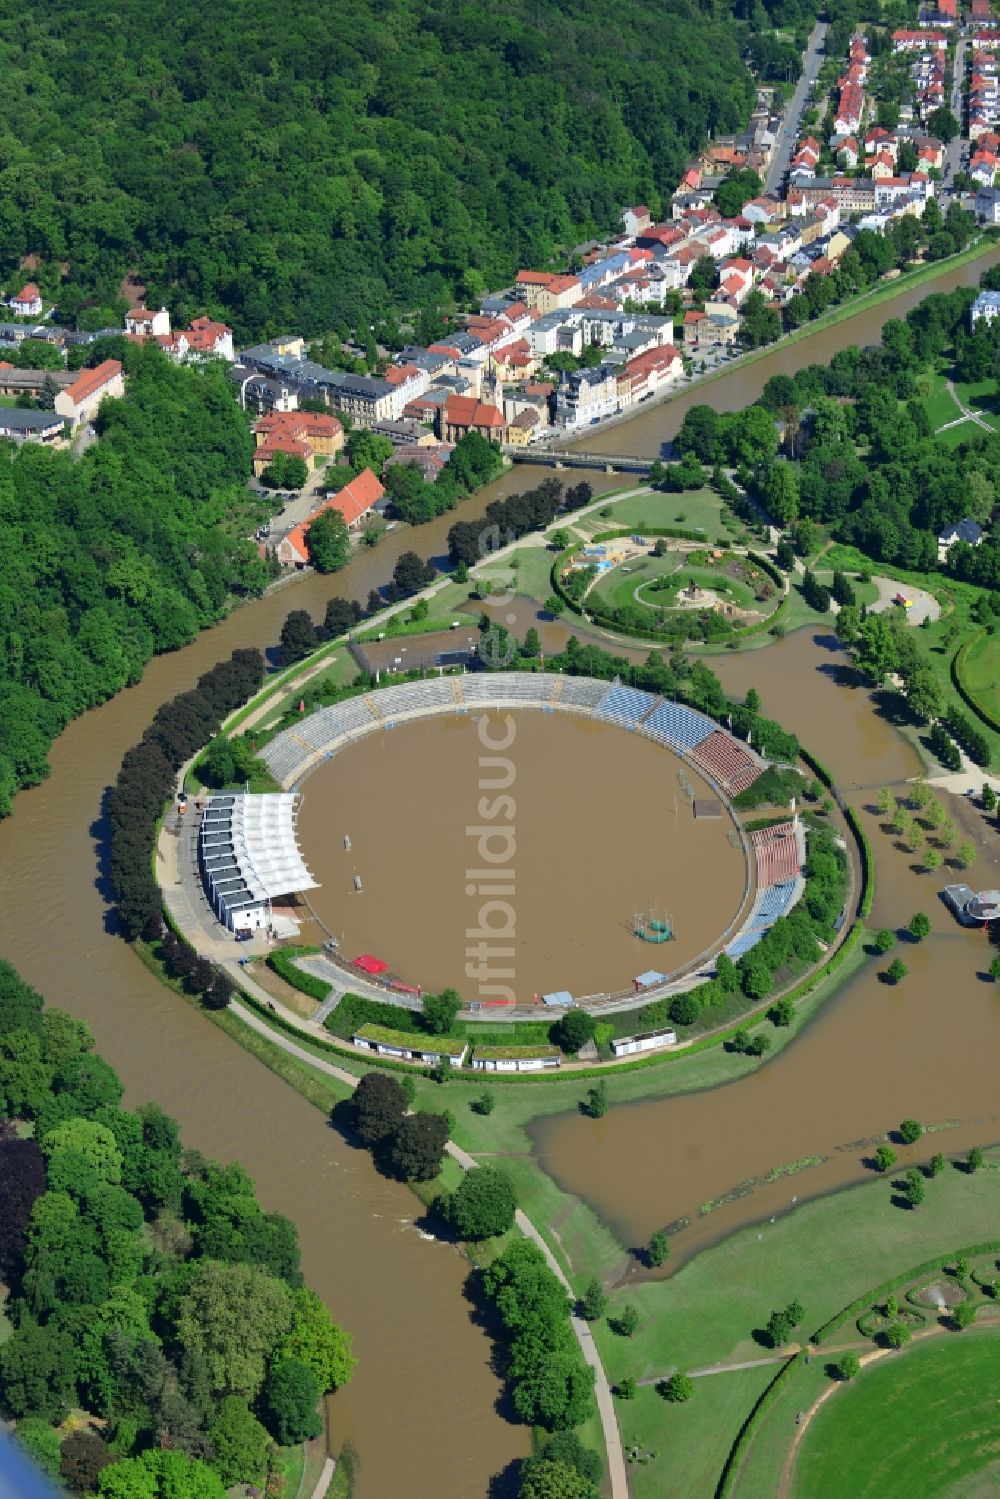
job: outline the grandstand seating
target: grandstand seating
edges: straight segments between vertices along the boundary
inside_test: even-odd
[[[764,887],[794,880],[799,873],[800,861],[799,841],[793,823],[788,822],[768,828],[755,831],[750,835],[758,871],[758,885]]]
[[[779,917],[784,915],[793,907],[801,892],[804,883],[797,877],[759,890],[748,918],[737,935],[730,941],[725,950],[729,956],[735,960],[753,948],[761,939]]]
[[[716,729],[692,751],[692,759],[699,764],[733,797],[748,788],[760,776],[762,767],[760,763],[743,744],[726,731]]]
[[[523,672],[510,672],[498,673],[485,671],[465,674],[462,683],[464,697],[468,703],[511,702],[536,702],[549,700],[559,679],[551,674]]]
[[[334,740],[361,727],[371,727],[376,720],[371,708],[364,698],[359,696],[328,707],[304,719],[295,729],[295,733],[318,751],[325,750]]]
[[[636,727],[656,702],[656,698],[647,692],[624,686],[616,682],[603,694],[594,711],[595,717],[627,727]]]
[[[260,753],[260,757],[265,763],[276,781],[283,784],[296,777],[308,762],[312,755],[312,751],[293,737],[291,731],[285,731],[269,743]]]
[[[714,723],[703,715],[680,703],[662,700],[642,723],[642,732],[671,748],[691,751],[711,734],[715,728]]]
[[[378,690],[371,694],[376,707],[382,718],[388,720],[424,710],[456,706],[450,679],[437,677],[401,683]]]
[[[595,708],[607,689],[607,684],[591,679],[566,675],[561,678],[563,685],[559,700],[568,706],[584,708]]]

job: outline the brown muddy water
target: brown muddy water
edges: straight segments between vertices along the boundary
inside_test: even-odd
[[[705,403],[720,411],[734,411],[757,401],[768,379],[777,374],[793,374],[807,364],[828,364],[836,352],[853,345],[864,346],[878,343],[884,322],[901,317],[931,294],[946,294],[962,286],[976,286],[983,271],[1000,261],[1000,250],[994,250],[924,285],[901,292],[897,297],[861,311],[796,343],[782,345],[749,365],[736,365],[719,378],[695,385],[676,397],[641,414],[568,445],[573,449],[588,452],[651,457],[659,456],[677,432],[688,409]]]
[[[409,1192],[378,1177],[366,1156],[353,1152],[298,1095],[155,979],[109,929],[99,868],[102,796],[160,704],[238,646],[272,647],[288,611],[305,607],[317,620],[333,594],[362,598],[388,578],[401,551],[443,558],[452,515],[421,528],[396,532],[333,579],[311,577],[239,611],[188,647],[151,663],[141,684],[71,725],[52,749],[50,780],[17,798],[13,815],[0,826],[0,950],[49,1000],[89,1020],[102,1052],[121,1074],[131,1103],[154,1097],[180,1121],[186,1143],[219,1158],[244,1160],[267,1208],[291,1215],[299,1228],[306,1277],[353,1333],[360,1362],[351,1385],[332,1402],[334,1445],[350,1438],[362,1455],[359,1499],[473,1499],[485,1493],[490,1477],[528,1447],[528,1433],[501,1418],[489,1340],[472,1320],[462,1292],[467,1268],[453,1249],[424,1240],[412,1224],[418,1210]],[[744,1175],[862,1135],[916,1112],[926,1119],[993,1115],[1000,1006],[974,972],[985,966],[982,939],[959,933],[933,902],[937,882],[908,873],[906,858],[881,844],[878,921],[902,922],[920,904],[933,913],[938,932],[910,961],[911,977],[894,993],[865,978],[854,983],[789,1051],[744,1084],[654,1107],[648,1137],[623,1124],[633,1111],[616,1109],[576,1139],[577,1163],[614,1210],[608,1177],[616,1172],[630,1189],[617,1203],[619,1231],[628,1238],[730,1187]],[[871,727],[857,695],[827,678],[831,655],[802,634],[742,659],[712,662],[729,685],[758,686],[768,710],[797,730],[845,781],[866,785],[912,772],[913,758],[886,724]],[[528,488],[552,471],[518,468],[460,509],[461,519],[475,519],[491,498]],[[732,372],[697,395],[722,409],[750,398],[746,372]],[[682,414],[676,405],[639,419],[665,437]],[[653,1140],[666,1142],[666,1167],[641,1176],[634,1162],[650,1159]],[[830,348],[805,341],[794,346],[794,364],[829,356]],[[770,1208],[755,1196],[743,1217],[788,1206],[787,1183]],[[621,1146],[599,1173],[593,1169],[607,1133]],[[856,1153],[828,1177],[831,1186],[856,1174]],[[607,451],[633,448],[632,429],[618,428]],[[846,342],[875,335],[858,322],[841,324]],[[712,1232],[736,1226],[737,1213],[719,1213]],[[600,488],[630,487],[633,477],[600,478]],[[773,371],[763,360],[753,368],[761,383]],[[980,865],[970,882],[994,883]],[[828,1183],[805,1174],[802,1191]],[[970,1142],[991,1132],[967,1126]],[[820,708],[804,713],[811,692]],[[966,269],[972,281],[986,261]]]
[[[584,1198],[611,1224],[624,1247],[645,1243],[654,1229],[685,1217],[692,1221],[674,1237],[674,1265],[738,1227],[786,1212],[797,1202],[864,1178],[867,1142],[909,1117],[954,1126],[901,1151],[905,1166],[941,1150],[954,1153],[1000,1138],[1000,1095],[996,1086],[1000,1047],[1000,1000],[985,971],[994,952],[983,933],[960,929],[940,902],[938,891],[950,878],[981,889],[1000,883],[1000,856],[995,832],[964,798],[943,796],[963,831],[979,844],[978,862],[969,870],[925,873],[882,827],[874,806],[874,787],[891,782],[899,793],[920,768],[915,750],[877,711],[829,637],[806,629],[761,652],[712,660],[729,692],[758,688],[766,711],[787,725],[830,766],[847,800],[859,809],[875,851],[878,879],[871,927],[901,928],[915,911],[924,910],[933,922],[933,934],[918,946],[903,939],[897,949],[910,973],[895,989],[878,977],[889,960],[873,958],[828,1002],[794,1043],[760,1070],[721,1088],[614,1108],[599,1122],[565,1114],[540,1122],[533,1133],[541,1164],[563,1188]],[[823,1161],[700,1214],[701,1206],[733,1193],[748,1181],[812,1156]]]
[[[523,1002],[550,990],[566,989],[578,996],[627,988],[635,975],[647,969],[674,970],[709,949],[739,914],[746,888],[746,860],[729,816],[695,820],[683,780],[697,798],[714,798],[710,786],[668,750],[623,729],[566,714],[521,710],[514,713],[451,715],[398,726],[353,744],[307,778],[298,827],[303,856],[321,885],[308,902],[348,956],[373,952],[407,983],[435,991],[450,985],[469,999],[479,994],[474,978],[467,978],[465,949],[489,891],[481,892],[479,841],[503,884],[503,905],[485,919],[493,926],[514,927],[513,936],[492,939],[515,950],[496,965],[513,970],[501,980]],[[668,918],[677,938],[653,946],[633,936],[633,918],[639,911]],[[500,752],[484,747],[484,739],[509,746]],[[354,891],[354,874],[362,879],[362,893]]]

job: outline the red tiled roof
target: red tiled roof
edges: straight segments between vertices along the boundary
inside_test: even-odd
[[[445,404],[444,419],[446,424],[468,427],[487,427],[493,429],[501,429],[506,425],[502,413],[495,405],[483,403],[472,397],[450,396]]]
[[[384,378],[392,385],[402,385],[420,373],[416,366],[409,364],[398,366],[389,366],[386,370]]]
[[[554,279],[551,273],[528,270],[519,270],[515,281],[520,285],[529,285],[546,286]]]
[[[184,331],[190,348],[210,352],[214,350],[219,340],[233,331],[226,325],[203,316],[192,320],[190,327]]]
[[[66,392],[76,404],[79,404],[121,374],[122,366],[118,360],[108,359],[91,369],[84,369]]]
[[[331,509],[340,510],[347,524],[353,524],[383,496],[384,488],[371,469],[366,469],[335,495],[328,497],[309,520],[296,527],[288,534],[287,541],[305,562],[309,557],[306,535],[309,527],[319,514]]]
[[[16,302],[30,302],[41,298],[39,288],[33,281],[25,284],[17,295],[10,300]]]

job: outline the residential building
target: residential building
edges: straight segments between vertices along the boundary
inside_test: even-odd
[[[980,187],[976,195],[975,210],[980,222],[991,224],[1000,224],[1000,190],[994,187]]]
[[[983,540],[982,528],[969,516],[961,520],[944,527],[937,539],[938,559],[940,563],[945,561],[952,546],[958,541],[974,547],[980,546]]]
[[[142,308],[131,309],[126,315],[125,322],[126,335],[141,339],[156,337],[169,336],[171,329],[170,314],[163,306],[159,311]]]
[[[556,423],[568,427],[587,425],[613,413],[618,409],[617,368],[609,363],[592,368],[578,370],[566,376],[556,393]]]
[[[633,239],[644,229],[649,227],[652,221],[648,207],[644,205],[639,205],[634,207],[626,208],[621,215],[621,219],[625,234]]]
[[[77,372],[62,370],[22,369],[4,361],[0,365],[0,395],[17,397],[23,395],[38,399],[46,390],[52,391],[53,385],[58,392],[73,384],[77,377]]]
[[[386,493],[381,483],[369,468],[365,470],[337,493],[328,495],[308,521],[296,527],[278,543],[275,554],[280,564],[301,568],[309,563],[309,555],[306,536],[309,527],[318,515],[330,509],[338,509],[349,527],[356,527]]]
[[[973,330],[978,322],[982,319],[991,325],[1000,314],[1000,291],[985,290],[979,293],[970,309],[970,323]]]
[[[241,350],[237,367],[247,373],[261,373],[280,380],[296,393],[299,398],[320,398],[331,408],[346,412],[358,425],[369,427],[379,420],[395,420],[402,416],[409,401],[405,387],[393,385],[389,380],[329,370],[302,355],[303,340],[296,338],[278,340]]]
[[[56,413],[70,421],[73,428],[82,422],[89,422],[93,420],[102,401],[106,398],[121,398],[124,394],[124,383],[122,365],[118,360],[108,359],[93,368],[81,370],[69,385],[55,395],[54,406]]]
[[[8,299],[8,304],[13,312],[18,316],[31,317],[37,317],[41,315],[43,308],[43,304],[39,288],[34,282],[28,282],[16,293]]]

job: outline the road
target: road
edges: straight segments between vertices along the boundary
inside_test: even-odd
[[[796,88],[785,109],[781,126],[776,140],[773,157],[763,186],[764,193],[777,192],[788,169],[792,153],[792,148],[799,134],[799,123],[809,93],[818,75],[823,58],[823,49],[827,27],[825,23],[818,22],[811,33],[803,59],[802,71]]]
[[[952,186],[955,174],[963,169],[963,156],[969,144],[960,129],[959,133],[944,149],[944,159],[941,184],[938,190],[942,203],[942,210],[946,211],[952,198],[957,196]],[[961,127],[964,121],[965,52],[967,42],[963,37],[957,41],[954,65],[954,83],[950,106]]]

